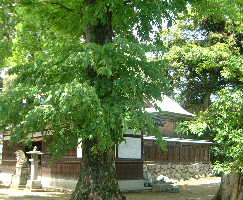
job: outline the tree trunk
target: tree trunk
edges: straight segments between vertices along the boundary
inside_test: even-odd
[[[79,179],[75,190],[72,195],[71,200],[124,200],[126,199],[122,194],[119,189],[118,183],[116,179],[115,168],[115,162],[114,160],[115,156],[114,151],[98,153],[92,153],[91,149],[93,145],[93,142],[89,141],[83,144],[83,157],[81,163],[81,169]]]
[[[95,153],[91,151],[96,144],[95,139],[83,141],[82,149],[83,151],[83,157],[81,163],[81,169],[79,179],[75,190],[72,195],[71,200],[124,200],[126,199],[122,194],[119,189],[118,183],[116,179],[115,166],[115,154],[113,150],[108,150]],[[107,13],[104,13],[106,19],[101,22],[98,18],[95,24],[91,24],[86,26],[85,31],[85,41],[88,43],[94,43],[98,45],[104,45],[112,42],[113,31],[112,28],[112,14],[107,8]],[[102,77],[98,76],[96,71],[91,67],[86,71],[91,80],[98,80],[99,78],[108,79],[107,77]],[[96,0],[87,0],[84,5],[91,7],[96,5]],[[98,96],[102,99],[104,97]]]
[[[222,179],[219,191],[213,199],[214,200],[243,200],[243,175],[238,173],[230,173],[230,174],[223,176]]]

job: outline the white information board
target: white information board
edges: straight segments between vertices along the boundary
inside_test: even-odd
[[[121,143],[118,147],[118,158],[136,159],[141,159],[141,138],[128,137],[124,137],[125,141]]]
[[[80,139],[79,144],[77,147],[77,158],[82,158],[82,143]]]

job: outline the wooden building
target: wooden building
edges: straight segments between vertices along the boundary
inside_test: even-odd
[[[187,111],[183,108],[175,101],[171,98],[165,95],[164,95],[162,101],[155,101],[156,107],[151,104],[148,105],[148,108],[146,108],[146,111],[152,115],[160,128],[161,134],[164,137],[179,137],[178,132],[177,134],[175,130],[176,126],[176,123],[185,120],[191,120],[195,115]]]
[[[144,161],[165,162],[183,163],[204,162],[210,162],[209,149],[211,143],[204,141],[189,140],[174,138],[179,136],[175,131],[175,125],[177,121],[184,120],[190,120],[194,115],[186,111],[177,103],[165,95],[162,102],[156,102],[160,110],[155,109],[152,105],[145,110],[152,115],[160,128],[162,136],[166,136],[168,138],[164,138],[168,143],[168,151],[161,151],[160,147],[156,144],[154,137],[143,136],[141,133],[137,133],[129,129],[124,136],[125,141],[120,144],[116,149],[116,162],[115,162],[117,174],[121,190],[135,190],[142,189],[144,185],[143,169]],[[43,186],[50,187],[57,187],[68,189],[74,189],[80,172],[80,162],[82,159],[82,150],[80,146],[70,151],[64,156],[57,160],[53,160],[50,153],[47,151],[48,147],[48,143],[44,141],[41,135],[35,134],[37,135],[32,136],[32,146],[37,146],[39,150],[45,153],[41,156],[40,161],[39,178],[41,178]],[[14,174],[16,161],[14,152],[19,149],[21,149],[25,152],[31,150],[21,145],[10,146],[8,142],[10,136],[4,135],[0,140],[2,142],[2,146],[0,144],[0,152],[2,147],[2,164],[0,164],[0,181],[10,184],[12,175]]]
[[[39,150],[44,153],[40,158],[39,177],[42,181],[43,186],[48,187],[53,187],[69,189],[74,189],[76,183],[79,176],[80,168],[80,162],[82,159],[82,150],[80,146],[66,153],[66,155],[61,158],[54,160],[53,159],[48,151],[48,143],[44,141],[41,136],[35,135],[32,139],[32,146],[37,146]],[[116,149],[116,160],[115,164],[116,166],[117,176],[121,190],[133,190],[142,189],[144,184],[143,175],[143,143],[143,139],[141,133],[135,133],[130,130],[124,135],[125,141],[120,144]],[[27,153],[30,149],[19,144],[17,145],[9,145],[9,136],[4,135],[2,142],[3,143],[2,156],[2,164],[0,164],[0,181],[6,184],[10,185],[12,176],[15,171],[16,159],[15,152],[20,149]]]
[[[164,96],[162,101],[156,101],[156,108],[151,105],[145,110],[152,115],[155,119],[160,129],[161,135],[167,143],[167,151],[162,151],[158,144],[154,141],[156,141],[155,137],[151,136],[144,136],[144,161],[148,162],[149,161],[168,163],[188,164],[191,163],[210,163],[210,148],[213,143],[204,140],[184,139],[180,134],[176,132],[176,123],[182,121],[187,120],[191,120],[195,115],[187,111],[183,108],[175,101],[171,98],[165,95]]]

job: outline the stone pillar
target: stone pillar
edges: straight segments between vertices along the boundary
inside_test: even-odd
[[[38,154],[32,154],[32,158],[28,160],[31,162],[31,178],[29,179],[33,180],[37,180],[38,174],[38,162],[39,164]]]
[[[27,183],[26,188],[32,190],[37,190],[42,189],[42,187],[41,180],[38,180],[38,161],[39,163],[38,155],[44,154],[39,151],[38,152],[36,147],[34,147],[33,151],[28,152],[26,153],[31,155],[31,159],[29,160],[31,163],[31,175],[30,180],[27,181]]]

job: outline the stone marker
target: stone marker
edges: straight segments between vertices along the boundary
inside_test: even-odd
[[[31,190],[35,190],[42,189],[42,185],[40,180],[37,180],[38,174],[38,161],[39,163],[38,155],[42,155],[43,153],[39,151],[37,151],[37,147],[35,146],[32,151],[26,152],[26,153],[31,155],[31,159],[28,160],[31,162],[31,175],[30,180],[27,181],[27,183],[26,188]]]

